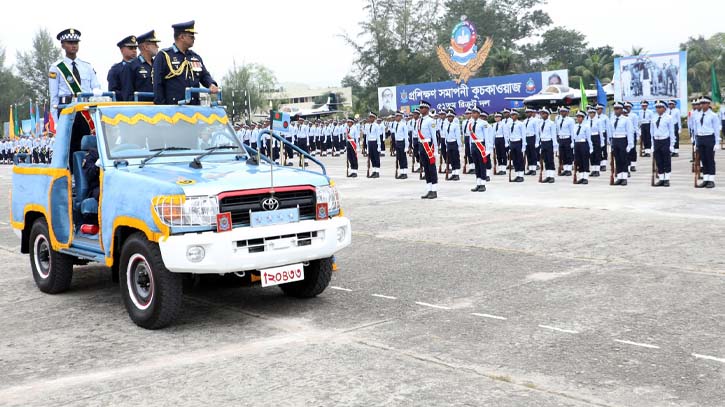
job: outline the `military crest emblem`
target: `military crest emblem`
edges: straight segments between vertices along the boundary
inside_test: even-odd
[[[477,46],[478,35],[474,26],[464,14],[461,20],[453,29],[451,34],[450,45],[447,49],[442,46],[438,46],[436,51],[439,59],[444,68],[454,77],[454,81],[458,84],[467,82],[484,63],[493,45],[493,41],[490,37],[486,37],[480,49]]]

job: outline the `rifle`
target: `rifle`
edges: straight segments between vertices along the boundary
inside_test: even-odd
[[[507,162],[508,178],[509,182],[512,182],[512,176],[513,166],[511,160],[511,150],[509,150],[507,154]]]
[[[493,175],[496,175],[497,173],[497,158],[495,146],[493,146],[493,151],[491,155],[493,160]]]
[[[346,176],[349,177],[350,175],[349,168],[350,170],[350,164],[348,159],[346,157]]]
[[[371,167],[371,159],[369,154],[367,157],[367,175],[368,179],[370,177]]]
[[[395,177],[397,180],[399,173],[399,161],[396,157],[395,164]]]
[[[410,153],[411,157],[411,172],[414,173],[416,172],[415,166],[416,158],[414,153],[413,152],[412,144],[409,148]]]
[[[539,183],[543,183],[543,179],[544,167],[543,155],[541,155],[540,158],[539,163],[540,161],[540,168],[538,180]]]
[[[450,156],[451,152],[447,150],[446,164],[445,173],[445,180],[447,180],[449,179],[450,169]]]
[[[700,166],[700,155],[699,151],[695,151],[695,168],[694,181],[694,185],[697,189],[698,181],[698,180],[700,176],[701,167]]]
[[[367,157],[368,156],[367,149],[367,136],[364,134],[363,133],[362,140],[362,152],[363,156]]]
[[[610,185],[614,185],[615,169],[615,164],[613,150],[612,148],[610,151]]]
[[[463,174],[465,174],[467,173],[468,157],[465,153],[465,148],[464,151],[464,161],[463,170]]]
[[[443,173],[443,164],[444,162],[442,153],[442,149],[439,148],[439,159],[438,174]]]
[[[395,156],[396,151],[395,148],[395,141],[393,136],[391,134],[390,141],[390,154],[391,156]]]
[[[655,154],[652,154],[652,167],[651,182],[651,186],[655,187],[655,174],[657,173],[657,169],[655,159]]]
[[[696,149],[694,144],[692,144],[691,153],[692,159],[691,172],[694,173],[695,171],[695,153]]]
[[[574,163],[573,180],[573,184],[577,184],[578,182],[578,175],[577,177],[578,172],[578,168],[579,168],[578,164],[575,159]]]

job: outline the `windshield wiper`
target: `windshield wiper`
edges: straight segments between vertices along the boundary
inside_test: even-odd
[[[169,146],[171,147],[155,148],[148,151],[152,151],[156,152],[152,155],[143,159],[140,163],[139,168],[143,168],[147,162],[155,158],[156,158],[162,154],[167,151],[189,150],[191,148],[183,147]]]
[[[191,168],[198,169],[202,168],[201,159],[209,155],[213,152],[218,150],[229,149],[237,149],[240,147],[233,145],[221,145],[219,146],[215,146],[207,148],[205,152],[195,157],[189,165]]]

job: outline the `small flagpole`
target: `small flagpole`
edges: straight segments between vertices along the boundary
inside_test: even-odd
[[[270,168],[271,186],[270,193],[274,195],[274,179],[273,175],[274,163],[274,154],[272,150],[273,134],[272,135],[273,130],[274,116],[273,118],[274,113],[270,108],[270,136],[268,146],[268,150],[271,155]]]

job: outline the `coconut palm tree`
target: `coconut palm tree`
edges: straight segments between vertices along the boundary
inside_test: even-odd
[[[611,79],[613,75],[613,61],[611,56],[602,54],[591,54],[583,61],[582,65],[575,68],[576,73],[581,76],[585,84],[593,83],[595,78],[599,78],[600,80]]]

